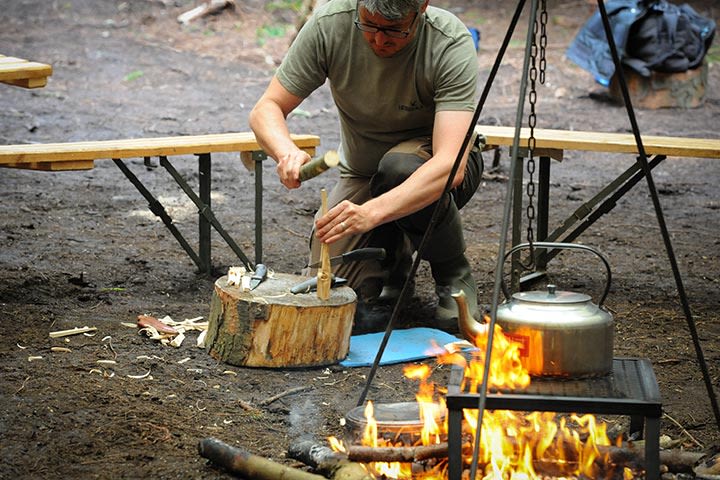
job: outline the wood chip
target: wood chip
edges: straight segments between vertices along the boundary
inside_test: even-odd
[[[69,348],[65,347],[51,347],[51,351],[54,352],[56,352],[69,353],[73,351]]]
[[[52,338],[56,338],[92,332],[98,331],[96,327],[91,327],[85,326],[83,327],[76,327],[72,329],[50,332],[49,335]]]
[[[181,332],[170,341],[170,345],[174,347],[180,347],[185,338],[185,335]]]
[[[28,358],[28,362],[31,362],[43,359],[43,357],[41,356],[29,356]]]
[[[114,360],[97,360],[96,363],[106,365],[113,365],[118,363]]]

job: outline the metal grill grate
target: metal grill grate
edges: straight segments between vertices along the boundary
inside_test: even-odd
[[[534,379],[528,388],[522,391],[495,391],[488,394],[485,405],[487,410],[542,411],[615,415],[627,415],[631,417],[631,433],[642,432],[645,440],[646,480],[657,480],[660,476],[659,453],[659,433],[662,408],[658,385],[651,363],[647,359],[631,358],[616,358],[613,362],[613,371],[605,377],[574,379]],[[463,374],[462,369],[458,367],[452,371],[446,399],[448,411],[449,475],[450,480],[460,479],[462,471],[462,409],[477,409],[479,395],[460,391]]]

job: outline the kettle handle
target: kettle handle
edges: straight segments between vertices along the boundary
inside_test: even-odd
[[[606,269],[606,286],[598,304],[599,308],[602,305],[608,294],[610,289],[612,276],[609,263],[607,259],[602,253],[595,249],[586,245],[569,243],[553,242],[533,242],[533,246],[537,248],[541,248],[549,250],[562,249],[573,249],[590,251],[599,257],[602,261]],[[506,299],[510,299],[511,296],[509,290],[504,281],[504,265],[510,255],[519,250],[529,247],[530,243],[521,243],[509,250],[505,255],[502,267],[501,286]]]

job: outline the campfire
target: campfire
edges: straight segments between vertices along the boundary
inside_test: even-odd
[[[532,412],[526,413],[504,410],[488,410],[483,415],[478,462],[479,478],[490,479],[618,478],[627,479],[638,478],[643,474],[626,466],[617,466],[611,455],[612,443],[608,437],[606,425],[591,415],[560,415],[550,412]],[[416,396],[418,419],[408,419],[407,429],[384,428],[385,418],[375,418],[375,407],[371,401],[363,408],[365,420],[362,435],[349,435],[350,441],[360,440],[359,445],[333,438],[329,439],[333,450],[346,453],[351,460],[365,463],[369,472],[377,478],[408,479],[448,479],[447,439],[448,431],[445,397],[448,388],[438,386],[429,381],[433,369],[427,365],[411,365],[404,370],[406,378],[420,382]],[[488,381],[489,389],[500,392],[525,390],[532,380],[521,360],[521,345],[505,335],[500,327],[496,325]],[[486,331],[475,338],[475,348],[469,352],[449,351],[438,347],[437,363],[463,370],[462,391],[478,393],[484,369],[487,336]],[[470,468],[478,410],[464,409],[462,457],[464,471]],[[416,434],[408,435],[415,423],[420,431]]]

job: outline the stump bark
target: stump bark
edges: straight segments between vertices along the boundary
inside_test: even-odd
[[[634,106],[649,109],[655,109],[672,107],[691,108],[699,107],[704,101],[708,72],[708,67],[705,61],[701,66],[695,69],[677,73],[651,72],[650,77],[644,77],[627,67],[623,69],[631,100]],[[617,102],[624,103],[617,76],[614,76],[609,87],[609,93]]]
[[[329,300],[320,300],[315,292],[303,294],[291,294],[290,288],[308,278],[300,276],[276,273],[251,291],[243,291],[239,286],[227,285],[227,277],[223,276],[216,281],[212,298],[206,338],[206,349],[214,359],[236,366],[265,367],[273,368],[318,366],[334,364],[344,359],[348,353],[357,296],[349,286],[331,289]]]

